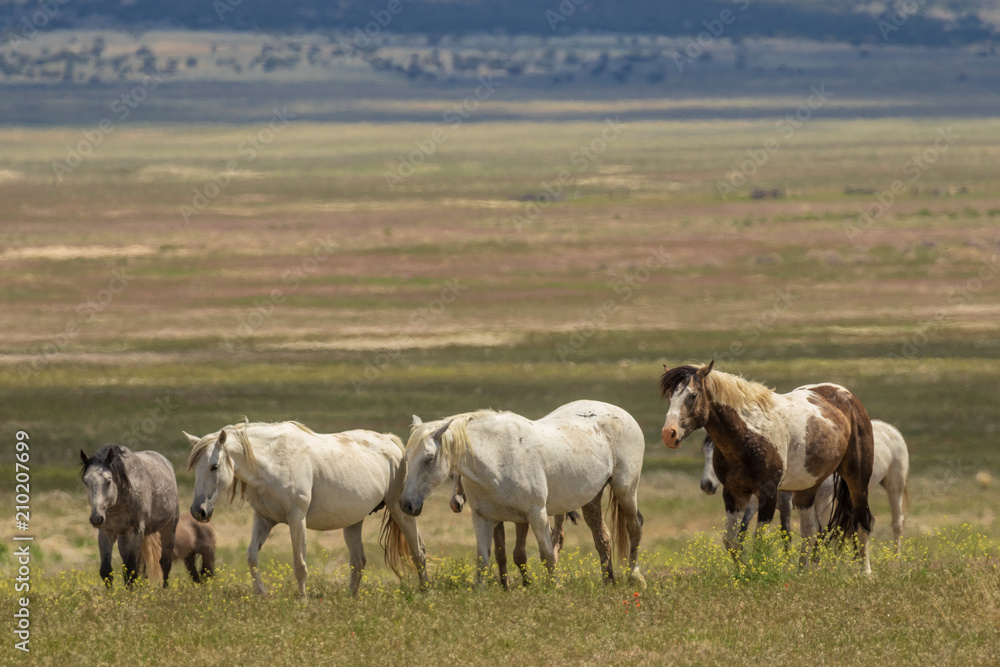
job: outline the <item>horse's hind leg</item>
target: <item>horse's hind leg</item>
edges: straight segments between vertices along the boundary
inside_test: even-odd
[[[638,509],[635,488],[637,488],[638,480],[636,480],[636,484],[631,493],[621,493],[612,486],[613,495],[611,499],[611,503],[617,503],[614,523],[625,522],[625,528],[629,541],[629,547],[627,559],[628,580],[644,588],[646,583],[644,578],[639,569],[638,560],[638,551],[642,534],[642,523]],[[621,529],[615,529],[619,540],[623,539]]]
[[[564,528],[564,522],[567,515],[561,514],[554,517],[554,526],[553,526],[550,539],[552,540],[553,546],[557,561],[564,544],[564,539],[565,535]]]
[[[351,596],[357,595],[358,590],[361,582],[366,561],[362,539],[362,521],[347,527],[343,529],[344,539],[349,551],[351,572],[350,585]]]
[[[254,584],[254,589],[257,594],[262,596],[267,594],[262,581],[258,568],[258,564],[259,552],[273,528],[275,524],[267,519],[256,513],[254,515],[252,532],[250,543],[247,550],[247,562]]]
[[[503,590],[509,590],[509,580],[507,568],[507,561],[505,541],[505,528],[503,522],[499,522],[494,529],[493,537],[494,545],[494,556],[498,566],[499,579]]]
[[[595,547],[598,553],[605,582],[614,583],[615,579],[611,557],[610,534],[604,522],[601,510],[601,504],[603,493],[603,489],[592,500],[581,508],[586,523],[591,530],[593,536]]]
[[[890,508],[892,521],[892,527],[897,556],[901,552],[904,526],[905,522],[904,507],[904,500],[906,488],[905,480],[892,479],[892,470],[882,483],[888,494]]]
[[[516,536],[515,545],[513,552],[513,560],[521,575],[523,585],[528,586],[531,582],[527,567],[527,554],[526,547],[527,537],[530,526],[526,523],[515,523]]]
[[[810,555],[815,555],[816,551],[817,535],[819,528],[815,507],[817,491],[820,487],[816,486],[810,489],[792,492],[793,506],[799,511],[800,523],[800,532],[803,543],[800,555],[800,567],[804,567],[808,562]]]

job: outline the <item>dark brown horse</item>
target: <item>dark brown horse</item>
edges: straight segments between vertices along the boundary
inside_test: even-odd
[[[799,509],[812,508],[820,484],[835,471],[840,477],[835,493],[839,511],[835,511],[829,527],[841,529],[846,536],[859,535],[865,571],[871,573],[868,540],[874,521],[868,505],[868,490],[873,464],[873,435],[871,422],[864,406],[849,390],[832,383],[802,386],[786,394],[777,394],[763,385],[713,369],[714,362],[700,368],[688,365],[666,370],[660,379],[661,397],[671,400],[661,435],[666,447],[675,449],[690,432],[703,427],[715,443],[714,469],[724,486],[723,494],[727,515],[725,545],[735,553],[740,549],[739,527],[751,495],[759,497],[758,530],[772,521],[779,491],[793,491],[793,504]],[[814,544],[818,527],[812,512],[800,512],[802,536]]]

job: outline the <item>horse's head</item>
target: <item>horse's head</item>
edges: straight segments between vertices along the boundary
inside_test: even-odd
[[[707,494],[712,495],[716,493],[720,484],[720,481],[714,470],[714,443],[710,436],[706,436],[702,446],[705,463],[700,484],[702,490]]]
[[[705,387],[705,380],[714,366],[714,361],[700,368],[688,365],[666,370],[660,379],[661,398],[669,398],[669,407],[661,433],[661,437],[666,447],[673,449],[679,447],[684,438],[692,432],[704,426],[709,416],[709,400]]]
[[[185,433],[192,445],[192,450],[188,463],[188,470],[194,469],[196,475],[193,498],[190,513],[198,521],[203,523],[210,521],[221,490],[231,488],[234,482],[234,470],[232,460],[225,447],[228,432],[224,429],[217,434],[211,434],[201,438]]]
[[[406,514],[417,516],[421,513],[424,500],[432,490],[446,479],[450,472],[450,461],[442,441],[452,422],[448,421],[439,426],[435,423],[424,424],[415,415],[410,437],[405,452],[407,470],[402,494],[399,501],[400,507]]]
[[[100,527],[105,523],[108,508],[113,506],[118,502],[119,490],[125,491],[129,485],[122,457],[130,451],[114,444],[98,450],[92,458],[81,449],[80,454],[83,465],[81,476],[87,488],[91,511],[90,522],[95,527]]]

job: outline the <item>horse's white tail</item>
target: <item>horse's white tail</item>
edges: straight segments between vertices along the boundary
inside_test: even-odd
[[[402,559],[402,554],[409,551],[409,545],[399,526],[387,508],[384,513],[379,539],[379,543],[385,551],[385,561],[398,577],[402,579],[400,570],[404,562],[412,568],[412,562]]]
[[[625,563],[629,553],[630,539],[628,531],[627,523],[622,516],[621,508],[613,490],[609,487],[610,496],[609,501],[608,513],[610,525],[610,532],[613,550],[617,551],[619,562]]]
[[[161,539],[159,533],[153,533],[144,537],[141,546],[141,560],[146,572],[148,578],[151,582],[162,583],[163,579],[163,573],[159,562],[161,557],[162,551]]]

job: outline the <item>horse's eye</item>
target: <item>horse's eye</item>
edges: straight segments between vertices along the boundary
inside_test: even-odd
[[[428,454],[424,459],[422,463],[425,465],[430,465],[433,461],[435,457],[432,455]]]
[[[688,394],[686,401],[687,399],[688,403],[693,401],[697,398],[698,394],[698,393],[693,391]]]
[[[211,464],[210,471],[214,472],[218,471],[219,467],[219,464],[217,463],[212,465]]]

